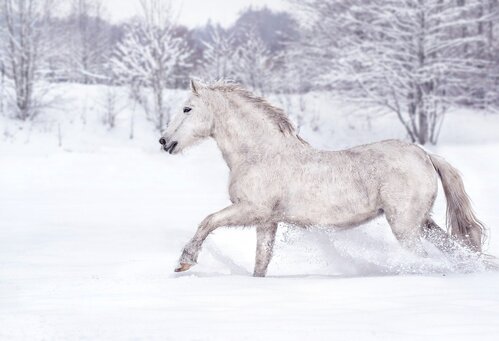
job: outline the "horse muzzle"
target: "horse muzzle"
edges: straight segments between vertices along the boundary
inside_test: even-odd
[[[159,140],[159,143],[163,146],[163,150],[170,153],[171,154],[173,153],[178,144],[178,141],[168,141],[163,137],[162,136]]]
[[[178,143],[177,141],[172,141],[171,143],[163,145],[163,150],[170,153],[171,155],[174,152],[176,147],[177,147]]]

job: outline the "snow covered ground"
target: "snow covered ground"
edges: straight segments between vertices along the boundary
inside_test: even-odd
[[[464,264],[445,258],[428,244],[429,258],[419,258],[399,248],[382,218],[350,231],[330,231],[318,228],[307,231],[285,227],[279,229],[275,255],[266,278],[251,278],[255,244],[255,231],[250,229],[220,229],[208,238],[197,266],[182,274],[172,273],[180,252],[204,216],[229,204],[226,188],[228,171],[214,143],[207,142],[180,156],[171,156],[158,150],[157,135],[137,112],[134,124],[134,140],[129,140],[131,106],[121,113],[115,130],[108,132],[99,122],[102,114],[98,98],[103,92],[99,87],[68,86],[64,91],[67,99],[62,108],[21,129],[18,124],[0,116],[0,224],[0,340],[344,340],[497,340],[499,333],[499,272],[487,270],[478,262]],[[499,181],[499,116],[459,111],[448,116],[442,135],[442,144],[432,150],[444,156],[461,171],[478,215],[491,228],[487,251],[499,256]],[[303,127],[303,135],[318,147],[337,148],[390,137],[401,137],[398,123],[387,115],[367,121],[327,102],[323,94],[310,96],[310,110],[316,110],[324,123],[317,132]],[[440,194],[435,210],[435,218],[443,225],[445,202]]]

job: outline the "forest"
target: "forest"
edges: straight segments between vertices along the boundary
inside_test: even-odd
[[[140,0],[142,12],[123,22],[116,23],[111,21],[102,0],[2,0],[0,18],[0,113],[24,121],[43,114],[50,101],[46,99],[50,84],[59,83],[101,84],[127,86],[134,100],[141,105],[159,131],[168,123],[172,112],[165,89],[186,89],[190,77],[207,81],[226,79],[239,82],[261,96],[276,94],[282,98],[317,91],[328,92],[332,97],[376,108],[398,118],[400,127],[412,142],[436,144],[447,112],[457,106],[496,111],[499,105],[499,55],[498,0],[357,0],[353,1],[329,0],[290,0],[290,11],[277,12],[265,7],[244,9],[232,26],[224,27],[209,21],[202,27],[189,28],[176,23],[176,11],[169,3],[158,0]],[[307,121],[309,113],[302,108],[289,113],[298,123]]]

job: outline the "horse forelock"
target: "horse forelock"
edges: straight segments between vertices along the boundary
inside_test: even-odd
[[[296,136],[296,129],[286,113],[280,108],[274,106],[262,97],[258,96],[236,83],[224,80],[220,80],[215,82],[207,84],[203,84],[204,88],[218,92],[225,93],[233,93],[237,95],[245,101],[252,104],[265,114],[273,124],[275,124],[281,133]]]

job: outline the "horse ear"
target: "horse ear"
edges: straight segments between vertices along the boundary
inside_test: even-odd
[[[197,85],[196,85],[194,80],[191,79],[190,82],[190,86],[191,90],[195,95],[199,95],[197,89]]]

